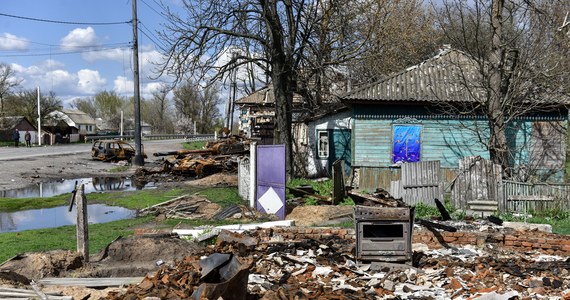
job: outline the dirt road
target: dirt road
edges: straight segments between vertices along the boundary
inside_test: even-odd
[[[59,147],[64,154],[46,155],[37,149],[28,149],[20,146],[19,151],[29,153],[23,158],[17,158],[13,159],[14,153],[13,149],[7,149],[11,152],[4,151],[5,158],[9,155],[11,156],[6,160],[0,159],[0,190],[6,190],[19,188],[42,181],[47,181],[55,179],[70,179],[88,177],[95,175],[102,176],[102,175],[125,176],[133,174],[137,167],[132,165],[129,170],[120,173],[108,171],[118,166],[118,164],[93,160],[91,159],[89,147],[69,153],[65,149],[64,145],[50,147]],[[183,140],[167,140],[163,141],[153,141],[143,143],[144,147],[144,151],[148,157],[145,161],[145,167],[151,167],[159,164],[162,158],[153,156],[152,153],[159,152],[170,151],[183,149],[181,144]],[[34,151],[37,155],[33,155]]]

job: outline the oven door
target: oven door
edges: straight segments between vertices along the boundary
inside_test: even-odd
[[[357,223],[357,257],[361,259],[382,260],[385,258],[389,261],[396,259],[407,259],[411,254],[411,241],[410,222],[378,221],[364,221]]]

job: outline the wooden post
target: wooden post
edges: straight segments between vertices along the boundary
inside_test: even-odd
[[[75,195],[75,202],[77,206],[77,220],[76,224],[77,236],[77,251],[83,255],[85,263],[89,261],[89,256],[88,233],[88,224],[87,203],[87,199],[84,193],[84,184],[81,184]]]
[[[332,204],[334,205],[339,203],[343,201],[346,196],[346,190],[344,182],[344,171],[343,173],[344,160],[340,159],[335,161],[332,166],[333,180],[333,191]]]

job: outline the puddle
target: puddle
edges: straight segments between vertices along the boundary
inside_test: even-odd
[[[8,213],[4,212],[0,214],[0,233],[7,232],[15,232],[34,229],[49,228],[53,228],[68,225],[75,225],[77,216],[76,206],[75,205],[70,213],[67,206],[60,206],[60,207],[21,211]],[[104,223],[123,219],[134,218],[137,212],[125,208],[100,204],[92,204],[87,206],[89,224]]]
[[[92,178],[85,178],[61,180],[39,183],[22,188],[2,191],[0,191],[0,198],[20,198],[43,197],[50,197],[63,194],[70,193],[74,190],[76,180],[78,184],[84,184],[86,194],[93,192],[110,191],[123,191],[147,189],[156,187],[156,185],[152,182],[144,184],[139,183],[135,179],[128,177],[94,177]]]

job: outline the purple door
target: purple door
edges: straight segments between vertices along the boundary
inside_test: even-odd
[[[256,184],[256,207],[258,211],[277,215],[281,220],[285,219],[285,186],[286,182],[285,169],[285,145],[257,145],[256,174],[257,181]]]

